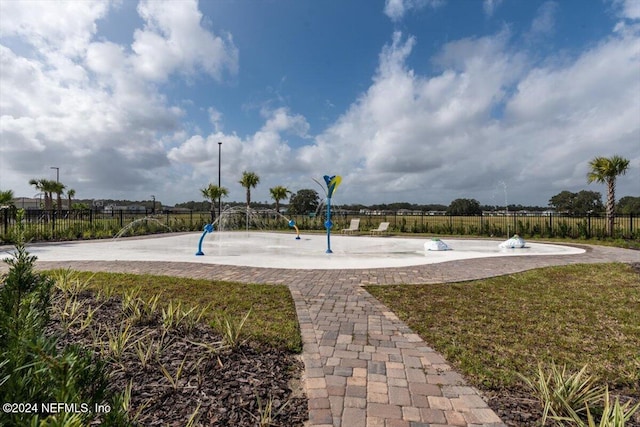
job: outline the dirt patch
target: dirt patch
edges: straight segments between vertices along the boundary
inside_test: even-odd
[[[137,414],[136,421],[143,426],[185,425],[191,417],[199,421],[195,425],[218,426],[257,426],[264,417],[270,416],[274,425],[291,426],[302,426],[308,417],[307,399],[301,387],[302,363],[296,355],[278,349],[246,343],[233,348],[219,349],[222,337],[206,324],[166,328],[159,313],[131,324],[126,332],[130,337],[119,351],[116,347],[117,337],[123,333],[123,322],[127,317],[123,312],[121,298],[112,297],[105,301],[97,300],[92,293],[85,292],[76,297],[83,307],[78,313],[78,319],[85,319],[89,309],[95,310],[90,326],[83,329],[80,322],[67,326],[61,321],[60,306],[52,308],[52,320],[46,333],[59,337],[58,345],[78,344],[93,351],[109,362],[112,371],[110,381],[112,390],[120,392],[131,384],[131,405],[130,416]]]

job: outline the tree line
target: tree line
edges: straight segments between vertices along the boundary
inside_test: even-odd
[[[590,169],[587,175],[587,183],[599,182],[607,185],[607,202],[603,204],[600,192],[583,190],[576,193],[564,190],[549,199],[549,206],[558,212],[573,215],[599,214],[605,211],[608,221],[609,233],[613,232],[615,214],[640,214],[640,197],[627,196],[622,198],[616,204],[615,195],[615,186],[617,177],[626,173],[631,162],[627,159],[615,155],[611,157],[596,157],[589,162]],[[403,209],[418,211],[443,211],[452,215],[476,215],[486,211],[494,210],[495,206],[481,205],[476,199],[455,199],[447,206],[436,204],[419,205],[404,202],[366,206],[358,204],[340,206],[342,210],[357,211],[364,209],[384,211],[397,211]],[[280,202],[288,198],[287,213],[292,214],[306,214],[317,211],[321,203],[320,195],[314,189],[302,189],[295,193],[283,186],[276,186],[269,189],[271,198],[275,201],[275,209],[278,213],[281,208]],[[73,208],[72,201],[76,191],[55,180],[39,179],[32,179],[28,182],[44,195],[44,208],[50,210],[55,207],[60,211],[62,207],[62,194],[66,193],[69,208]],[[227,188],[210,183],[199,190],[210,208],[213,222],[216,215],[221,215],[221,200],[230,194]],[[244,170],[238,182],[246,189],[246,207],[251,208],[251,190],[259,184],[261,178],[254,172]],[[519,211],[538,211],[546,209],[535,206],[506,205],[504,210]],[[0,206],[11,205],[14,193],[10,190],[0,191]],[[192,201],[175,205],[200,211],[204,206]],[[155,212],[156,204],[154,196],[151,210]],[[255,204],[261,208],[265,204]],[[57,202],[52,199],[55,193]]]
[[[549,199],[549,205],[557,211],[570,214],[580,214],[601,213],[604,207],[607,218],[609,235],[613,235],[616,212],[638,213],[637,209],[640,202],[639,197],[624,197],[616,206],[615,197],[615,186],[617,177],[625,174],[631,161],[615,154],[610,158],[598,156],[589,162],[589,171],[587,175],[587,183],[603,183],[607,185],[607,203],[603,205],[600,193],[586,190],[574,193],[565,190]],[[276,204],[276,212],[280,209],[279,201],[286,199],[290,195],[288,214],[307,214],[311,212],[316,212],[320,204],[320,198],[317,192],[311,189],[303,189],[294,194],[284,187],[279,186],[270,189],[270,193]],[[452,215],[469,215],[480,214],[485,210],[476,199],[456,199],[447,207],[445,212]],[[212,221],[214,217],[216,199],[218,203],[218,215],[220,215],[220,206],[221,198],[228,195],[228,189],[210,184],[201,190],[202,195],[211,202]],[[250,196],[251,188],[255,188],[259,182],[259,176],[253,172],[244,171],[239,183],[246,188],[247,210],[250,206]],[[426,210],[421,208],[412,209],[418,205],[405,204],[396,204],[395,208],[415,210]],[[436,208],[427,210],[442,210],[442,205],[430,205]],[[355,205],[351,207],[359,207],[362,205]]]

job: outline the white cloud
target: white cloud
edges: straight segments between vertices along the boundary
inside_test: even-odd
[[[133,59],[135,70],[147,79],[162,81],[176,71],[187,74],[193,74],[197,71],[202,71],[219,80],[225,70],[232,74],[238,71],[238,53],[230,34],[224,37],[216,36],[202,26],[202,16],[196,0],[185,0],[178,2],[156,2],[147,0],[139,3],[138,12],[145,22],[145,29],[135,31],[132,48],[136,55]]]
[[[418,10],[428,6],[435,8],[441,6],[444,2],[444,0],[386,0],[385,2],[384,13],[394,22],[400,21],[404,16],[407,13],[411,10]]]
[[[213,107],[209,107],[208,109],[209,119],[210,123],[213,125],[216,132],[220,132],[222,129],[222,119],[223,115],[220,111]]]
[[[532,22],[528,37],[531,38],[542,37],[550,35],[555,31],[555,19],[558,7],[557,3],[553,1],[547,1],[538,8],[535,17]]]
[[[309,129],[309,125],[305,118],[301,115],[290,115],[288,108],[281,107],[274,111],[264,110],[262,112],[263,116],[269,118],[261,131],[274,133],[287,132],[302,137],[307,137]]]
[[[613,0],[614,5],[618,8],[620,16],[624,18],[632,20],[636,20],[640,19],[640,1],[636,0]]]
[[[635,163],[639,162],[640,124],[637,119],[640,108],[640,80],[638,76],[640,49],[637,34],[610,38],[569,64],[532,68],[525,55],[511,48],[508,30],[493,36],[458,40],[445,45],[434,59],[443,72],[432,76],[420,76],[406,66],[406,61],[417,41],[395,34],[391,43],[383,48],[378,71],[371,86],[337,122],[317,137],[315,143],[299,150],[298,161],[315,174],[338,173],[345,175],[341,192],[346,199],[354,202],[368,199],[383,200],[424,200],[446,203],[457,197],[475,197],[488,204],[496,193],[495,186],[500,182],[506,183],[512,199],[531,200],[526,194],[548,194],[547,198],[535,200],[542,204],[560,190],[584,188],[588,161],[598,155],[622,154]]]
[[[309,126],[303,115],[291,114],[287,108],[279,108],[275,110],[262,110],[265,121],[264,125],[253,134],[242,138],[235,134],[228,134],[218,131],[207,136],[193,135],[181,144],[169,150],[168,157],[174,164],[190,170],[192,179],[201,187],[212,181],[212,171],[217,171],[219,148],[222,153],[222,175],[226,178],[222,185],[229,189],[234,200],[241,200],[240,194],[244,194],[238,181],[243,170],[256,171],[261,178],[261,184],[257,194],[264,199],[268,197],[268,187],[281,184],[288,180],[291,173],[296,170],[301,171],[292,161],[293,156],[291,144],[284,136],[289,135],[306,138]],[[222,146],[218,148],[218,142],[222,142]]]
[[[82,55],[87,45],[97,30],[96,21],[107,14],[109,7],[109,1],[3,1],[0,17],[0,37],[17,36],[30,43],[43,54],[56,51],[65,56],[74,57]]]
[[[89,45],[87,49],[85,61],[90,70],[100,75],[101,78],[108,78],[114,72],[125,70],[129,67],[127,55],[123,46],[110,42],[94,42]]]
[[[411,37],[404,39],[396,32],[391,43],[383,48],[378,71],[370,88],[337,122],[317,138],[316,144],[299,150],[299,161],[318,173],[329,168],[346,171],[348,179],[357,184],[353,187],[343,189],[344,193],[354,197],[363,191],[365,183],[376,185],[382,193],[421,191],[425,186],[425,181],[438,183],[429,177],[450,174],[451,158],[479,150],[487,151],[492,149],[491,141],[484,140],[476,134],[490,118],[491,108],[504,98],[502,87],[511,83],[520,66],[517,58],[510,58],[502,52],[507,37],[503,34],[493,37],[460,40],[446,45],[436,61],[445,71],[430,78],[418,75],[406,66],[406,61],[416,41]]]
[[[503,0],[484,0],[483,3],[483,9],[485,13],[488,17],[491,17],[497,8],[501,4]]]
[[[170,164],[165,147],[165,135],[179,132],[184,111],[169,104],[154,82],[172,73],[188,75],[198,70],[219,79],[223,71],[237,72],[237,51],[230,39],[215,36],[204,28],[195,2],[141,2],[139,9],[148,26],[137,34],[134,47],[140,49],[140,55],[125,46],[104,40],[95,40],[97,20],[105,17],[109,10],[109,2],[61,1],[2,2],[0,45],[0,154],[0,188],[24,188],[29,179],[49,174],[49,165],[61,166],[61,180],[73,177],[78,197],[86,197],[82,190],[91,188],[92,193],[109,192],[111,197],[129,197],[130,192],[148,187],[157,188]],[[158,51],[146,51],[140,39],[155,34],[159,39]]]

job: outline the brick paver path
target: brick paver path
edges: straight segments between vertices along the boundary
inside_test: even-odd
[[[640,252],[599,246],[588,246],[586,254],[557,256],[531,256],[473,259],[410,267],[360,270],[303,270],[271,269],[187,263],[145,262],[37,262],[39,269],[67,267],[80,270],[143,273],[254,283],[286,284],[294,299],[304,344],[305,386],[309,402],[309,426],[365,427],[480,426],[503,426],[501,420],[487,405],[475,389],[467,385],[461,376],[452,370],[445,360],[383,305],[368,294],[360,285],[411,284],[453,282],[513,273],[544,266],[582,263],[616,262],[640,262]],[[0,272],[8,271],[4,264]]]

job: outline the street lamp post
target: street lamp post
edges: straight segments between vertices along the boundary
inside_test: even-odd
[[[221,188],[221,148],[222,142],[218,142],[219,149],[218,170],[218,183],[219,191]],[[221,196],[219,196],[218,201],[218,218],[220,218],[221,214]]]
[[[56,169],[56,182],[59,182],[59,169],[61,168],[57,167],[50,167],[50,169]]]

